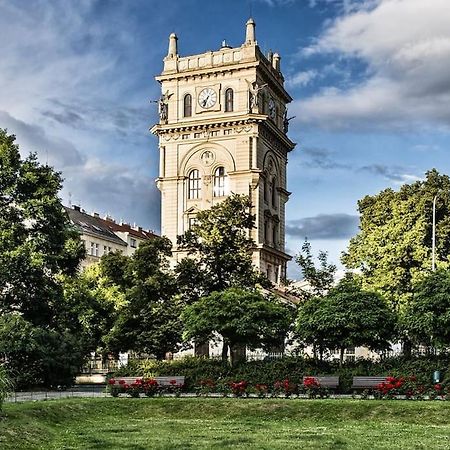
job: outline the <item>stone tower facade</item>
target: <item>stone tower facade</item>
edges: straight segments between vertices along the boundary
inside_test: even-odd
[[[179,56],[176,34],[170,34],[168,55],[164,58],[163,73],[156,77],[163,89],[159,103],[160,121],[150,131],[159,137],[160,165],[157,185],[161,192],[162,202],[161,234],[170,238],[174,245],[173,263],[185,255],[176,246],[177,236],[183,234],[195,220],[196,213],[221,201],[231,193],[250,195],[256,216],[256,227],[252,232],[255,247],[253,257],[254,264],[274,282],[278,283],[286,276],[286,263],[291,257],[285,253],[285,205],[290,194],[286,188],[286,169],[288,153],[296,146],[287,136],[289,122],[286,105],[292,100],[284,88],[284,79],[280,70],[280,56],[276,54],[263,55],[255,39],[255,22],[250,18],[246,25],[246,39],[240,47],[232,48],[224,42],[219,50],[186,57]]]

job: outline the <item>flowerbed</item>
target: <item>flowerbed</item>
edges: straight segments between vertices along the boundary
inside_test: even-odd
[[[136,378],[133,382],[128,383],[123,379],[116,380],[115,378],[110,378],[108,381],[108,391],[113,397],[117,397],[121,394],[125,394],[131,397],[138,398],[142,394],[148,397],[153,397],[157,395],[169,394],[173,394],[178,397],[181,393],[185,385],[179,383],[175,380],[170,380],[168,385],[159,384],[156,379],[148,378]]]
[[[418,380],[416,376],[404,377],[398,377],[388,376],[386,380],[375,387],[374,394],[375,397],[381,399],[383,398],[390,399],[398,398],[399,396],[403,396],[408,399],[412,399],[421,400],[426,398],[431,400],[436,399],[450,400],[450,385],[445,385],[441,383],[430,385],[423,384]]]
[[[320,385],[315,377],[306,377],[302,383],[297,383],[288,379],[279,380],[272,384],[260,383],[252,384],[245,380],[224,382],[222,381],[215,381],[211,379],[200,380],[195,390],[197,395],[206,397],[212,394],[218,394],[225,397],[229,396],[238,397],[248,397],[251,395],[260,398],[267,398],[282,397],[287,398],[296,397],[303,395],[309,398],[324,398],[329,396],[329,390]]]

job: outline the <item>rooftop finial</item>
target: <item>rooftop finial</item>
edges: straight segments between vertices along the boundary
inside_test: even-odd
[[[255,36],[255,24],[254,20],[251,18],[247,21],[246,26],[246,39],[245,43],[248,44],[254,44],[256,43]]]
[[[168,57],[176,57],[178,53],[177,48],[177,41],[178,39],[175,33],[171,33],[169,37],[169,40]]]
[[[273,67],[276,71],[280,72],[280,62],[281,58],[279,54],[278,53],[274,53],[273,55],[272,64]]]

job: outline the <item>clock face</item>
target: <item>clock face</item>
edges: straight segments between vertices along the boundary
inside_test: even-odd
[[[207,109],[212,107],[216,104],[217,100],[217,95],[213,88],[205,88],[199,93],[198,100],[199,105],[203,108]]]
[[[275,119],[276,111],[275,101],[271,98],[269,100],[268,107],[269,117],[273,119]]]

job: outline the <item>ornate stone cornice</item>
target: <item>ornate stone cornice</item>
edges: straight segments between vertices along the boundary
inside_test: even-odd
[[[158,136],[166,134],[181,133],[193,132],[200,131],[198,132],[216,129],[227,128],[252,125],[256,123],[260,123],[265,120],[267,116],[254,114],[247,114],[243,116],[239,116],[205,119],[198,121],[182,122],[163,124],[155,124],[150,130],[150,132]]]

